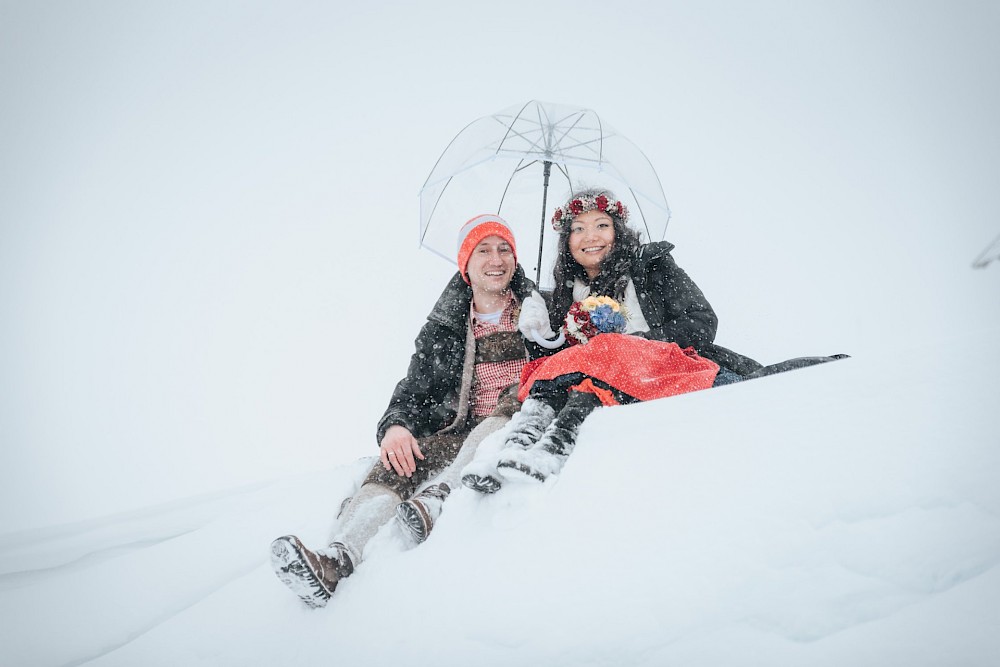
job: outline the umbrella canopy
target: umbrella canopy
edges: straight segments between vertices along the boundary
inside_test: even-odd
[[[596,186],[611,190],[630,210],[630,224],[651,240],[662,240],[671,215],[660,182],[649,160],[633,143],[613,129],[592,110],[572,106],[531,101],[473,121],[458,134],[440,156],[420,192],[420,245],[454,263],[457,231],[464,222],[480,213],[496,213],[509,222],[516,236],[519,260],[529,273],[534,272],[539,285],[550,287],[557,235],[548,223],[555,208],[563,204],[573,191]]]

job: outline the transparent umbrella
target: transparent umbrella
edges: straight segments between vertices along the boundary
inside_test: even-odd
[[[611,189],[630,210],[630,224],[651,240],[662,240],[671,215],[660,182],[649,160],[633,143],[613,129],[591,109],[532,101],[473,121],[454,138],[437,161],[420,192],[420,245],[454,263],[457,231],[465,221],[480,213],[497,213],[510,223],[517,239],[519,260],[529,273],[534,270],[537,285],[549,288],[556,236],[548,222],[555,207],[561,205],[573,191],[591,187]],[[543,275],[543,256],[548,257]]]

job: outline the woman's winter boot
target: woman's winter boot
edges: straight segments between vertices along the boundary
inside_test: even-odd
[[[410,499],[397,505],[396,510],[396,519],[418,544],[426,540],[442,510],[443,504],[451,490],[447,483],[439,483],[427,487]]]
[[[496,493],[502,487],[502,478],[497,471],[497,461],[505,454],[506,450],[512,448],[519,451],[534,445],[542,436],[555,417],[555,409],[546,402],[534,397],[529,397],[522,405],[521,410],[513,416],[510,422],[511,428],[499,453],[494,456],[475,460],[462,470],[461,481],[467,487],[484,494]]]
[[[575,446],[577,433],[584,420],[596,408],[601,405],[599,397],[591,393],[571,391],[569,399],[535,445],[525,450],[512,449],[505,453],[498,462],[497,471],[508,480],[527,480],[544,481],[550,476],[558,473]]]
[[[554,408],[547,403],[534,397],[529,397],[524,402],[519,413],[516,414],[512,420],[512,428],[507,437],[505,446],[510,447],[528,448],[538,442],[545,430],[552,422],[556,414]]]

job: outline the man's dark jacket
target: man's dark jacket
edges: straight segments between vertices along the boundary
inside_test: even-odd
[[[389,404],[377,427],[377,443],[381,441],[387,429],[393,425],[403,425],[417,438],[426,437],[454,424],[458,416],[465,366],[472,295],[471,286],[456,272],[437,301],[415,341],[415,347],[406,376],[397,384]],[[521,303],[535,288],[535,284],[525,276],[519,264],[510,283],[511,290]],[[532,357],[540,355],[536,345],[525,345]]]

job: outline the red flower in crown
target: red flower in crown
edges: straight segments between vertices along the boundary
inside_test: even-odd
[[[627,207],[618,200],[612,201],[610,197],[604,193],[593,195],[589,194],[569,200],[561,207],[556,209],[552,217],[552,226],[555,231],[562,232],[569,226],[575,216],[591,210],[597,210],[618,216],[620,222],[627,223],[629,214]]]

